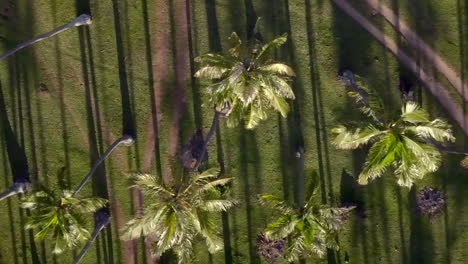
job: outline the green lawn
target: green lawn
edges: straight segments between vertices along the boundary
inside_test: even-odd
[[[390,53],[328,0],[192,0],[191,23],[192,55],[196,56],[209,51],[229,48],[227,38],[235,30],[245,39],[248,26],[254,21],[252,6],[257,16],[262,16],[262,36],[268,40],[284,32],[291,34],[291,41],[277,53],[277,57],[293,66],[297,74],[294,85],[297,100],[291,103],[292,112],[286,120],[274,114],[254,131],[221,126],[219,141],[210,144],[210,165],[217,166],[219,159],[225,163],[226,174],[236,178],[230,195],[243,202],[225,218],[219,217],[219,226],[225,229],[225,249],[228,254],[220,253],[210,256],[202,243],[197,245],[197,263],[261,263],[254,247],[256,236],[274,216],[258,204],[257,195],[268,191],[293,201],[296,188],[297,162],[294,156],[297,146],[303,145],[306,152],[306,177],[319,176],[320,196],[324,202],[335,205],[345,201],[358,203],[362,206],[365,217],[354,214],[340,235],[341,249],[322,260],[310,259],[306,263],[343,263],[347,254],[353,264],[379,264],[466,263],[468,238],[468,201],[464,192],[468,186],[466,171],[457,165],[462,157],[448,156],[439,172],[428,176],[410,191],[397,186],[391,175],[364,186],[358,186],[352,177],[358,174],[366,151],[337,151],[330,143],[330,129],[342,121],[359,120],[360,115],[344,92],[344,88],[337,78],[338,69],[349,67],[377,89],[386,103],[399,110],[398,75],[409,75]],[[34,181],[51,186],[58,185],[57,171],[66,166],[65,183],[76,186],[89,169],[93,150],[103,151],[112,141],[120,136],[122,128],[121,86],[127,84],[138,133],[137,143],[129,149],[118,149],[106,164],[106,174],[112,200],[121,215],[121,224],[115,216],[106,237],[102,235],[82,263],[125,263],[123,251],[126,245],[118,239],[118,227],[132,217],[134,208],[125,172],[143,169],[152,107],[151,94],[153,80],[164,95],[160,100],[159,144],[160,158],[153,159],[150,171],[161,176],[159,167],[164,167],[173,113],[174,89],[176,85],[178,45],[187,46],[176,42],[177,32],[175,17],[185,15],[185,10],[179,10],[172,3],[181,0],[95,1],[81,1],[37,0],[17,0],[15,9],[16,15],[7,20],[0,18],[0,52],[23,40],[69,21],[80,11],[92,10],[93,24],[87,28],[72,29],[53,38],[39,43],[0,63],[0,78],[11,125],[21,145],[25,148]],[[410,0],[394,1],[386,0],[386,4],[398,2],[394,9],[458,71],[468,74],[468,3],[458,0]],[[22,229],[18,198],[11,198],[0,205],[0,263],[33,263],[29,234]],[[190,66],[184,75],[186,104],[180,124],[179,140],[185,143],[197,127],[209,128],[213,115],[199,82],[192,82]],[[447,197],[447,207],[443,215],[431,223],[414,210],[414,191],[429,184],[444,191]],[[54,258],[46,241],[36,243],[41,263],[70,263],[73,253]],[[421,102],[434,115],[448,118],[438,104],[422,87],[418,87]],[[4,178],[0,184],[7,187],[12,179],[2,135],[0,159]],[[382,19],[375,17],[358,1],[351,1],[388,34],[396,37],[394,30]],[[134,263],[145,263],[142,246],[139,242]],[[101,192],[102,185],[89,183],[83,193]],[[458,148],[466,146],[464,136],[456,127]],[[40,83],[47,85],[48,92],[37,92]],[[165,48],[156,44],[167,44],[167,53],[162,52]],[[166,72],[152,71],[159,66]],[[115,20],[121,24],[116,30]]]

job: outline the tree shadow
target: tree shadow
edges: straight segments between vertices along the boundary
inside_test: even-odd
[[[13,178],[13,183],[19,181],[29,181],[29,172],[26,155],[23,149],[19,145],[11,127],[8,118],[4,99],[2,86],[0,82],[0,124],[2,128],[3,135],[2,142],[2,151],[4,173],[5,177],[9,174],[6,169],[9,165]],[[9,220],[10,235],[12,240],[14,260],[13,260],[15,264],[19,263],[16,236],[16,229],[15,229],[11,199],[7,199],[7,204]],[[25,245],[25,233],[22,227],[20,231],[21,235],[22,244]],[[5,180],[7,188],[11,186],[7,178]],[[23,247],[23,253],[27,249]],[[4,149],[6,152],[7,156],[6,158],[5,155]],[[22,262],[26,262],[24,258]],[[7,163],[7,157],[9,162]]]
[[[419,263],[430,264],[434,263],[434,252],[433,237],[431,229],[428,222],[428,219],[424,219],[417,211],[416,200],[416,186],[414,186],[410,192],[408,196],[410,206],[411,210],[410,229],[410,241],[409,256],[410,258],[409,263]]]
[[[216,8],[215,0],[205,0],[205,11],[207,19],[208,35],[209,48],[211,52],[221,52],[222,48],[221,43],[219,30],[218,19]],[[222,229],[224,246],[224,253],[225,263],[228,264],[233,263],[231,231],[230,218],[227,212],[221,212],[222,225]],[[216,140],[217,158],[221,171],[222,176],[226,170],[225,167],[224,155],[222,141],[222,132],[219,126],[216,129]],[[233,226],[236,226],[236,223],[233,223]],[[198,87],[199,87],[199,83],[196,83]],[[197,104],[196,100],[193,104]],[[234,220],[236,216],[232,216]],[[195,83],[192,79],[192,83],[196,84]]]
[[[243,194],[245,205],[247,236],[247,242],[249,246],[249,263],[260,263],[260,259],[256,251],[254,242],[256,238],[255,233],[256,227],[258,222],[259,208],[254,208],[254,200],[250,199],[253,193],[261,193],[255,190],[252,190],[251,185],[253,185],[250,178],[251,176],[248,163],[255,163],[255,168],[259,168],[260,164],[257,157],[249,157],[248,154],[258,152],[255,150],[257,146],[252,144],[251,140],[253,139],[254,135],[247,131],[242,126],[239,130],[239,154],[240,152],[239,163],[240,169],[239,171],[241,180],[240,183],[243,188]],[[254,174],[256,177],[258,169],[255,169]]]
[[[90,41],[90,34],[88,28],[79,28],[78,30],[82,72],[84,80],[82,85],[85,93],[86,118],[87,122],[90,156],[90,165],[92,166],[99,158],[99,153],[102,153],[103,149],[99,146],[98,142],[102,142],[102,132],[100,127],[99,100],[97,96],[96,85],[96,80],[92,48]],[[107,263],[113,263],[113,243],[110,223],[104,231],[105,235],[99,237],[97,245],[102,239],[102,245],[98,250],[97,256],[103,256],[102,262]],[[108,199],[109,195],[107,187],[106,171],[104,163],[98,167],[92,180],[93,192],[98,196]],[[97,120],[93,117],[97,115]],[[94,109],[96,109],[96,113],[94,113]]]

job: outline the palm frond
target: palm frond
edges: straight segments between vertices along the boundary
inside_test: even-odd
[[[263,46],[262,47],[259,52],[255,58],[256,61],[261,60],[265,54],[266,54],[273,49],[277,48],[283,45],[287,40],[287,33],[284,33],[283,35],[271,41]]]
[[[265,89],[263,90],[264,92],[266,97],[270,102],[274,109],[281,113],[281,115],[285,118],[286,118],[289,111],[289,105],[285,99],[278,95],[273,92],[273,91],[269,89]]]
[[[131,177],[134,181],[135,183],[136,184],[130,187],[136,187],[140,189],[146,193],[146,194],[154,196],[159,196],[161,195],[165,197],[170,197],[175,195],[173,192],[160,183],[160,182],[157,178],[150,174],[138,173],[140,174],[132,174]]]
[[[406,126],[404,131],[410,131],[418,136],[423,139],[432,139],[439,142],[454,142],[455,138],[450,128],[451,126],[445,121],[440,119],[436,119],[429,122],[422,123],[414,126]]]
[[[269,76],[267,76],[263,78],[263,80],[265,84],[265,89],[269,89],[273,88],[276,93],[282,97],[286,98],[287,99],[295,99],[295,96],[291,87],[287,81],[288,80],[281,77],[273,75]]]
[[[229,73],[229,68],[226,68],[218,66],[204,66],[199,70],[195,73],[194,77],[201,79],[212,80],[221,79],[228,71]]]
[[[261,121],[266,119],[267,115],[263,108],[259,105],[256,105],[250,104],[246,110],[245,116],[246,128],[249,129],[254,129],[260,122]]]
[[[280,75],[284,75],[292,77],[296,76],[295,75],[295,73],[292,68],[285,64],[281,63],[271,63],[262,66],[258,68],[261,72],[262,71],[269,73],[272,73]]]
[[[284,214],[292,214],[294,213],[294,209],[283,200],[271,194],[264,194],[259,196],[259,200],[260,204],[267,207],[278,211]]]
[[[429,115],[426,111],[419,107],[420,106],[416,103],[411,101],[407,101],[402,107],[401,113],[402,112],[400,117],[403,121],[415,124],[429,122]]]
[[[265,234],[266,238],[271,239],[281,239],[285,238],[293,232],[296,226],[301,220],[297,215],[293,214],[285,214],[280,217],[275,221],[269,224],[265,230]]]
[[[202,65],[202,67],[206,66],[210,66],[224,68],[232,68],[236,61],[221,54],[212,53],[208,53],[199,56],[195,58],[195,62],[196,62]]]
[[[217,212],[226,211],[231,208],[238,204],[238,201],[232,200],[207,200],[205,201],[204,201],[200,208],[203,210],[211,212]]]
[[[359,147],[368,143],[382,135],[388,132],[380,130],[371,125],[365,128],[357,128],[353,131],[351,131],[345,126],[342,125],[332,129],[332,133],[336,135],[332,142],[333,145],[338,149],[343,149],[347,150],[359,148]]]
[[[375,143],[371,148],[368,155],[367,159],[361,172],[358,180],[360,184],[367,184],[369,180],[372,180],[383,175],[383,174],[395,159],[395,149],[401,143],[394,134],[388,132],[380,141]]]

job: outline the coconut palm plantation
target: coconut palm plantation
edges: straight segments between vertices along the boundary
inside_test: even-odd
[[[468,256],[468,202],[466,198],[468,157],[466,103],[468,91],[468,5],[465,1],[401,0],[277,0],[136,0],[91,1],[87,0],[0,1],[0,155],[2,175],[0,197],[0,263],[30,264],[61,263],[204,263],[217,264],[304,263],[463,264]]]

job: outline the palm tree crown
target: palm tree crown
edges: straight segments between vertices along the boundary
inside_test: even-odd
[[[86,222],[84,218],[84,214],[91,213],[106,205],[107,200],[99,198],[77,198],[73,196],[72,191],[64,190],[58,195],[46,190],[33,193],[25,197],[22,203],[22,208],[31,209],[32,215],[26,219],[26,229],[34,229],[38,228],[40,231],[35,236],[36,239],[44,239],[48,234],[52,234],[53,254],[59,254],[68,248],[73,248],[79,245],[89,239],[90,235],[86,228]]]
[[[250,49],[241,41],[236,33],[232,33],[230,39],[232,46],[228,55],[210,53],[200,56],[195,59],[201,66],[200,70],[195,73],[195,77],[216,82],[208,86],[208,92],[211,96],[211,102],[218,107],[218,111],[228,106],[227,119],[227,124],[231,127],[236,125],[243,119],[245,120],[247,129],[252,129],[262,120],[267,119],[267,110],[272,108],[280,112],[285,118],[289,110],[289,106],[286,99],[295,99],[294,94],[289,83],[291,77],[295,76],[294,72],[290,67],[285,64],[268,59],[266,55],[274,49],[279,47],[287,41],[287,35],[285,34],[260,47]]]
[[[455,140],[451,130],[451,126],[444,120],[440,119],[431,120],[428,113],[422,109],[415,103],[410,101],[404,102],[399,117],[393,120],[388,120],[383,114],[383,109],[375,96],[370,93],[355,90],[348,93],[361,105],[361,111],[370,117],[370,121],[366,126],[352,127],[341,125],[331,130],[336,136],[332,143],[339,149],[349,150],[358,148],[368,143],[372,143],[368,156],[358,180],[360,184],[366,184],[371,180],[381,176],[390,168],[397,178],[397,183],[402,186],[411,187],[414,181],[423,178],[426,174],[437,171],[441,164],[441,154],[436,146],[440,143],[451,142]]]
[[[213,253],[222,248],[222,240],[218,237],[212,217],[209,213],[225,211],[234,206],[237,201],[222,199],[217,187],[226,185],[232,178],[217,178],[219,174],[219,169],[209,169],[199,174],[193,175],[187,182],[173,188],[168,188],[160,183],[153,175],[145,174],[135,174],[135,186],[141,189],[154,202],[145,208],[143,215],[128,222],[124,230],[123,239],[135,239],[144,236],[152,236],[156,242],[153,254],[160,257],[168,249],[173,249],[177,255],[180,263],[185,263],[190,261],[193,255],[192,246],[195,238],[199,235],[205,239],[209,251]]]
[[[300,257],[316,255],[323,256],[328,248],[338,249],[337,235],[337,231],[341,229],[349,213],[355,207],[339,208],[335,208],[324,205],[317,205],[315,201],[316,197],[312,193],[302,209],[297,209],[271,194],[260,195],[260,202],[264,205],[280,213],[280,217],[276,220],[268,225],[264,232],[267,239],[283,239],[288,238],[290,242],[284,257],[289,262],[298,261]]]

